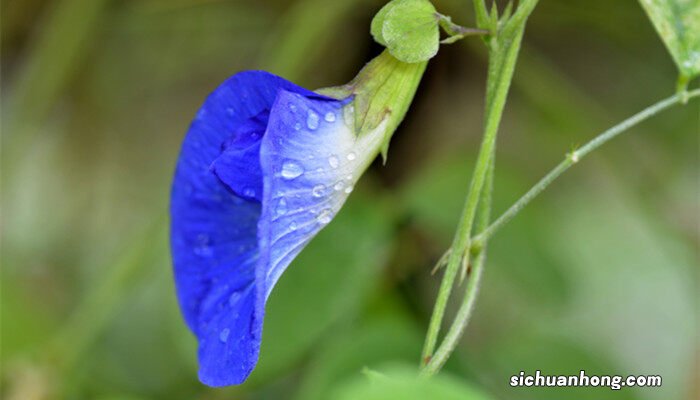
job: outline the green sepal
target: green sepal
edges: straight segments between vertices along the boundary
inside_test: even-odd
[[[321,89],[316,91],[320,94],[339,99],[354,96],[353,102],[346,107],[347,114],[354,114],[355,130],[358,137],[369,134],[382,135],[380,149],[384,162],[386,161],[389,143],[392,135],[404,117],[414,96],[428,61],[413,63],[408,63],[398,60],[386,50],[367,64],[349,84],[342,86]]]

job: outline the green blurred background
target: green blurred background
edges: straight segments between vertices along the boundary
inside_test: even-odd
[[[348,82],[364,63],[381,51],[369,36],[369,24],[383,0],[242,1],[238,0],[2,0],[2,372],[0,397],[12,400],[65,398],[109,400],[164,399],[365,399],[368,379],[360,371],[416,368],[439,279],[429,271],[449,245],[466,191],[481,133],[486,53],[479,38],[444,47],[430,63],[408,116],[394,137],[387,165],[374,164],[339,215],[292,264],[269,299],[260,364],[244,386],[214,390],[196,381],[196,343],[180,318],[175,299],[167,241],[167,210],[170,181],[182,137],[204,97],[228,76],[243,69],[265,69],[311,88]],[[461,344],[434,385],[463,399],[698,399],[697,305],[699,252],[698,102],[667,111],[603,148],[557,182],[493,239],[476,313]],[[543,0],[529,22],[501,130],[495,180],[495,213],[500,213],[576,145],[673,91],[677,71],[637,1]],[[510,389],[509,376],[538,369],[547,374],[661,374],[663,388]],[[435,0],[436,9],[467,26],[474,22],[471,1]],[[425,396],[409,386],[391,391],[394,398]]]

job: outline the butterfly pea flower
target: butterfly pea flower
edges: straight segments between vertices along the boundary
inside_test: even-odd
[[[381,151],[385,156],[390,137],[406,112],[425,67],[425,62],[409,64],[399,61],[385,51],[367,65],[349,85],[311,91],[264,71],[246,71],[233,75],[209,95],[193,120],[181,148],[171,192],[171,245],[178,300],[185,321],[198,340],[199,379],[211,387],[240,384],[247,378],[257,363],[261,342],[265,304],[281,274],[318,232],[330,223],[348,197],[363,172]]]

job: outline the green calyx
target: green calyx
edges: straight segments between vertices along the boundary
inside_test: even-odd
[[[452,43],[467,36],[488,34],[489,31],[465,28],[452,22],[450,17],[438,13],[429,0],[391,0],[375,16],[371,24],[371,33],[375,40],[386,47],[385,51],[367,64],[349,84],[343,86],[321,89],[316,92],[335,98],[341,99],[353,96],[353,101],[345,111],[354,113],[355,131],[359,137],[366,135],[382,135],[380,151],[386,162],[389,143],[392,135],[404,117],[413,98],[423,74],[428,60],[437,54],[440,43],[440,27],[444,30],[448,37],[441,43]]]
[[[349,112],[354,113],[355,129],[358,137],[368,134],[378,134],[382,135],[380,151],[385,162],[386,161],[389,143],[392,135],[404,117],[412,101],[428,61],[412,63],[407,63],[397,59],[386,50],[366,65],[351,82],[343,86],[328,88],[317,90],[320,94],[339,99],[353,96],[353,101],[348,107]],[[376,130],[382,123],[386,124],[380,132]]]

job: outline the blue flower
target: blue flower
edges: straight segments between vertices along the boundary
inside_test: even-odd
[[[390,80],[384,79],[369,91],[362,91],[367,82],[328,91],[342,95],[330,97],[307,90],[266,72],[248,71],[235,74],[209,95],[193,121],[185,138],[178,161],[171,193],[171,244],[178,299],[185,321],[198,340],[199,379],[210,387],[242,383],[252,371],[258,359],[266,301],[280,276],[302,249],[337,213],[363,172],[388,140],[387,127],[398,125],[407,105],[391,117],[391,103],[380,107],[382,114],[377,123],[358,125],[358,121],[373,121],[367,107],[368,92],[391,89],[383,84]],[[415,89],[415,84],[408,98],[409,103]]]

